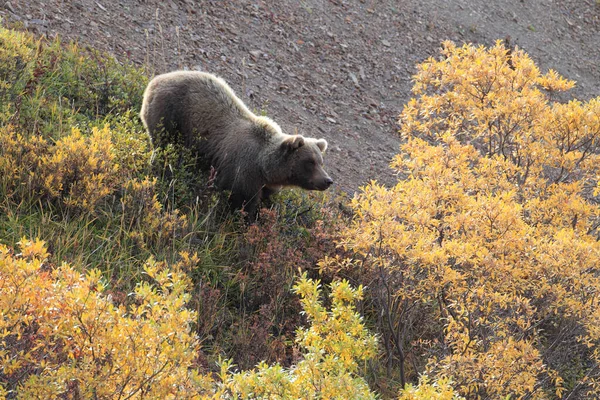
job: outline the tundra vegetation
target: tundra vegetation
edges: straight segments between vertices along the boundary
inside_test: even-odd
[[[439,59],[430,58],[417,66],[412,98],[398,118],[403,144],[391,165],[398,173],[398,183],[390,188],[371,181],[351,199],[292,191],[279,194],[257,223],[247,226],[239,216],[228,213],[223,196],[211,188],[211,176],[197,173],[197,160],[185,149],[172,146],[154,154],[137,114],[147,79],[144,71],[87,48],[36,37],[16,29],[0,29],[0,398],[270,398],[398,398],[402,399],[593,398],[600,396],[600,185],[600,99],[568,101],[566,93],[575,84],[552,71],[542,73],[524,51],[498,43],[490,47],[444,43]]]

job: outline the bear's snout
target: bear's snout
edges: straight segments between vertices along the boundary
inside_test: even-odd
[[[327,175],[322,179],[318,180],[315,185],[317,190],[323,191],[327,189],[333,184],[333,180],[328,176]]]

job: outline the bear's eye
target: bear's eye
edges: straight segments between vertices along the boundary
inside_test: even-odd
[[[305,163],[305,167],[308,169],[312,169],[315,165],[315,161],[313,160],[307,160]]]

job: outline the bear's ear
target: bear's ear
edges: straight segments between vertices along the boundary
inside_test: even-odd
[[[321,151],[321,152],[325,152],[328,146],[328,142],[324,139],[320,139],[316,141],[317,146],[318,146]]]
[[[284,150],[288,152],[292,152],[301,147],[304,145],[304,138],[300,135],[295,135],[293,136],[289,136],[291,137],[285,139],[281,145]]]

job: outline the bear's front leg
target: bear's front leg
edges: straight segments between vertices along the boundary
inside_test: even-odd
[[[254,222],[257,217],[261,198],[260,197],[260,192],[250,197],[245,195],[240,192],[232,192],[229,198],[230,207],[234,210],[243,210],[246,214],[246,220],[249,222]]]
[[[261,197],[262,201],[268,200],[271,196],[277,193],[281,190],[281,186],[268,186],[264,185],[262,189]]]

